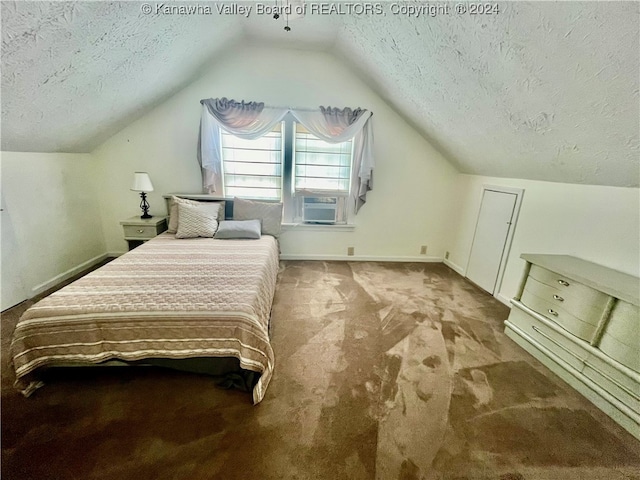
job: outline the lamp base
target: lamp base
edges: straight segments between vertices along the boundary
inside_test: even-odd
[[[141,198],[140,209],[141,207],[143,213],[140,218],[143,219],[148,219],[153,217],[148,213],[149,205],[149,204],[146,198],[146,193],[141,191],[140,196],[141,194]]]

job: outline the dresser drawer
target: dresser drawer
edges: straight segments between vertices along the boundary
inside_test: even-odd
[[[604,333],[611,336],[617,340],[630,346],[640,350],[640,307],[620,300],[616,304],[612,311],[610,319],[606,325]]]
[[[559,325],[570,333],[581,339],[591,342],[597,329],[597,325],[585,322],[575,317],[560,307],[535,295],[529,291],[525,289],[522,295],[521,302],[528,307]]]
[[[157,229],[155,225],[148,226],[136,225],[123,225],[125,238],[144,239],[150,239],[155,237],[158,233]]]
[[[559,290],[559,295],[566,299],[570,296],[578,302],[597,307],[601,305],[603,309],[610,297],[606,294],[568,278],[536,265],[532,265],[530,271],[529,276],[541,283]]]
[[[587,323],[594,325],[598,325],[607,306],[610,297],[607,295],[601,295],[597,296],[587,295],[585,299],[583,295],[573,295],[574,291],[562,290],[554,286],[550,286],[541,282],[531,276],[527,279],[525,290],[557,307],[561,308],[566,312],[579,319]]]
[[[637,375],[633,377],[626,374],[618,368],[613,367],[610,363],[606,362],[596,355],[590,355],[586,360],[583,372],[585,376],[589,378],[623,403],[631,408],[640,414],[640,380]]]
[[[606,325],[601,339],[597,347],[609,357],[635,371],[640,372],[640,307],[619,300],[613,309],[609,320]]]
[[[606,355],[616,361],[637,372],[640,372],[640,348],[623,343],[611,335],[606,333],[604,333],[598,347]]]
[[[562,334],[542,322],[514,305],[509,316],[508,321],[520,329],[537,344],[546,348],[566,362],[578,371],[582,370],[585,358],[589,356],[588,352],[573,340],[569,334]]]

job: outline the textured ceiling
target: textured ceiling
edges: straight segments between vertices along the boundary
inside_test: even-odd
[[[198,4],[213,9],[213,15],[142,15],[140,2],[2,2],[2,150],[51,151],[90,151],[138,116],[196,78],[229,44],[245,40],[331,51],[353,67],[361,77],[464,173],[601,185],[638,186],[640,179],[640,39],[639,34],[640,4],[636,2],[502,2],[494,15],[455,15],[453,2],[450,14],[417,17],[393,13],[391,3],[383,3],[382,14],[344,15],[346,3],[330,14],[312,13],[313,2],[306,0],[307,16],[291,20],[292,32],[283,32],[284,21],[256,15],[255,3],[250,16],[217,14],[218,6],[250,5],[236,2]],[[406,2],[415,7],[423,3]]]

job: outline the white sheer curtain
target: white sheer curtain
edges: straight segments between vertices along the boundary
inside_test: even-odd
[[[238,137],[249,140],[256,139],[271,131],[274,127],[286,114],[289,109],[283,108],[264,107],[264,103],[238,101],[223,99],[205,99],[200,101],[203,106],[200,129],[198,152],[198,160],[202,170],[204,193],[212,193],[221,191],[222,165],[222,155],[221,128]]]
[[[222,154],[220,128],[244,139],[256,139],[270,131],[289,111],[306,128],[314,135],[328,143],[339,143],[354,139],[354,148],[351,192],[355,213],[366,201],[366,192],[372,189],[372,175],[374,166],[373,153],[373,134],[371,120],[372,113],[368,110],[360,109],[320,107],[312,111],[280,107],[266,107],[263,103],[238,101],[223,98],[201,100],[203,107],[200,129],[198,159],[202,169],[204,192],[212,193],[221,189]]]
[[[351,193],[352,203],[355,214],[366,201],[367,192],[372,189],[372,175],[374,166],[373,155],[373,135],[371,119],[372,112],[361,109],[352,110],[348,108],[341,109],[321,106],[318,111],[290,110],[294,117],[314,135],[329,143],[339,143],[353,139],[354,143],[354,149],[351,180]]]

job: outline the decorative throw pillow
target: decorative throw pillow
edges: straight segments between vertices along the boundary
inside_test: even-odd
[[[184,203],[178,203],[179,220],[176,234],[176,238],[213,237],[218,227],[218,214],[217,210],[212,210],[211,206],[200,203],[196,205],[192,205]]]
[[[260,220],[254,219],[255,220],[231,221],[221,221],[214,237],[217,239],[257,239],[261,238],[261,225]]]
[[[178,225],[178,204],[181,203],[194,205],[198,202],[173,196],[172,196],[169,202],[169,217],[167,233],[176,233]]]
[[[226,202],[224,201],[219,201],[217,202],[212,202],[220,205],[219,210],[218,221],[226,220],[225,219]]]
[[[283,205],[281,202],[277,203],[263,202],[241,199],[242,198],[234,198],[233,215],[234,220],[246,220],[257,219],[261,221],[261,233],[278,237],[281,231]]]
[[[217,202],[203,202],[191,200],[174,196],[173,195],[169,201],[169,219],[167,233],[176,233],[178,228],[179,220],[178,204],[181,203],[195,205],[203,204],[212,205],[218,205],[219,209],[218,220],[224,220],[225,205],[225,201]],[[215,208],[214,206],[209,208]]]

